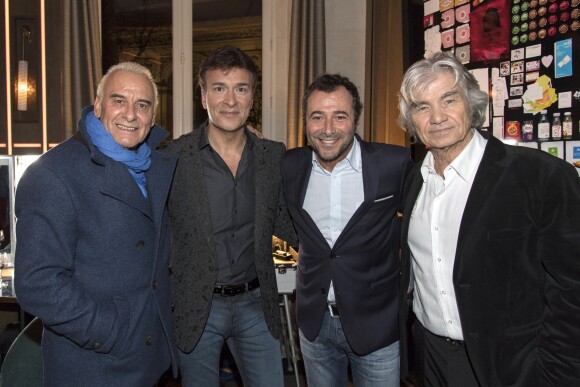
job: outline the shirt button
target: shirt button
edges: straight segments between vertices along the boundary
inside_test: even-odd
[[[452,320],[448,320],[447,322],[450,326],[452,324]]]
[[[440,292],[444,295],[445,295],[448,293],[445,291]]]
[[[145,244],[146,243],[142,240],[139,240],[136,244],[136,248],[139,250],[143,249]]]
[[[145,344],[148,346],[151,346],[152,344],[152,338],[151,336],[147,336],[145,340]]]
[[[440,229],[438,228],[440,227],[436,226],[433,228],[437,231]]]
[[[153,279],[152,286],[153,289],[157,289],[157,282],[158,281],[154,280]]]
[[[101,345],[100,342],[95,342],[93,345],[93,349],[96,350],[100,349]]]
[[[441,262],[441,258],[437,258],[437,261],[440,262]]]

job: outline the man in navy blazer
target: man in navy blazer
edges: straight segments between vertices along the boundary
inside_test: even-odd
[[[75,135],[42,156],[26,170],[18,185],[16,204],[18,246],[15,261],[15,285],[18,301],[25,310],[41,319],[45,325],[42,340],[44,386],[152,386],[169,367],[177,374],[177,354],[172,331],[170,286],[168,264],[170,238],[166,205],[177,157],[154,149],[168,133],[154,123],[158,92],[148,69],[136,63],[124,62],[110,68],[99,84],[95,104],[84,109]]]
[[[363,107],[356,86],[346,78],[339,75],[326,74],[317,78],[308,88],[303,99],[304,120],[310,146],[288,151],[282,159],[281,166],[285,198],[299,238],[299,256],[297,278],[297,320],[303,357],[309,386],[347,386],[349,363],[352,369],[354,385],[377,386],[399,386],[399,331],[397,318],[399,275],[399,261],[398,257],[400,221],[396,214],[400,207],[405,177],[412,164],[408,150],[401,147],[364,141],[354,134]]]
[[[419,365],[425,385],[450,387],[491,386],[580,386],[580,190],[580,178],[570,164],[541,151],[507,145],[478,131],[484,121],[489,96],[480,90],[476,80],[451,53],[438,53],[411,66],[404,76],[400,100],[400,125],[431,149],[422,164],[418,164],[409,178],[406,190],[403,221],[402,298],[412,290],[412,305],[417,321],[413,329],[421,360]],[[409,310],[401,301],[403,320]]]

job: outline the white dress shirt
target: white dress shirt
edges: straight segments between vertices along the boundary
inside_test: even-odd
[[[316,154],[313,152],[312,170],[307,189],[303,207],[309,214],[321,232],[331,249],[344,228],[354,213],[364,200],[364,195],[362,171],[362,162],[359,142],[355,136],[353,146],[347,156],[336,165],[332,172],[327,171],[318,163]],[[335,302],[334,290],[331,282],[327,298],[329,302]]]
[[[435,172],[433,155],[429,151],[421,167],[423,185],[411,214],[408,239],[411,255],[414,280],[414,296],[413,309],[418,319],[424,327],[434,334],[458,340],[463,340],[463,333],[453,285],[453,271],[460,224],[471,187],[484,152],[487,141],[474,129],[474,136],[466,147],[444,171],[444,179]]]

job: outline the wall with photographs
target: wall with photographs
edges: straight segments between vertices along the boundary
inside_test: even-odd
[[[414,30],[423,32],[420,42],[414,42],[415,50],[410,53],[410,63],[435,51],[451,51],[466,65],[478,80],[482,89],[490,94],[490,104],[485,129],[506,142],[539,149],[566,160],[575,165],[580,174],[580,58],[580,0],[424,0],[420,6],[416,3],[410,18]]]

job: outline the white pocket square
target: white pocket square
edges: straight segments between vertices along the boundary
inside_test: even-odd
[[[394,195],[389,195],[391,196],[388,196],[374,200],[374,203],[381,202],[387,200],[391,198],[393,198]]]

